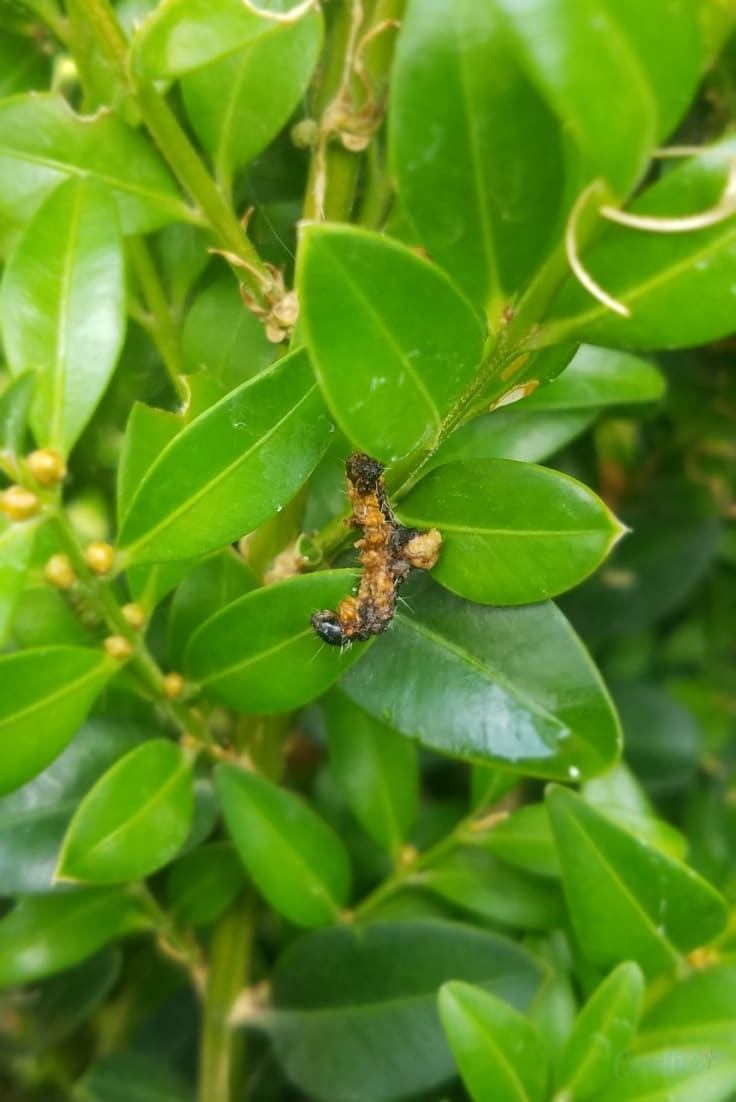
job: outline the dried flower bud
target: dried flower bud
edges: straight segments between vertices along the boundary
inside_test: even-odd
[[[131,642],[123,636],[119,635],[110,635],[104,641],[104,648],[107,655],[114,659],[122,661],[127,659],[131,656],[133,649]]]
[[[41,449],[30,453],[27,458],[28,467],[35,480],[43,485],[53,485],[63,481],[67,473],[67,469],[64,459],[55,451],[51,449]]]
[[[102,575],[109,573],[113,565],[115,552],[113,547],[109,544],[105,542],[96,541],[91,543],[85,548],[84,556],[87,564],[95,574]]]
[[[26,520],[36,515],[40,507],[40,502],[35,494],[19,485],[12,485],[0,495],[0,510],[9,520],[18,522]]]
[[[163,677],[162,685],[164,693],[168,699],[174,700],[179,698],[183,691],[185,685],[185,681],[182,675],[176,672],[170,672]]]
[[[44,574],[47,581],[56,588],[66,590],[73,587],[77,579],[70,560],[66,554],[58,553],[50,557],[44,568]]]
[[[146,615],[144,610],[138,603],[131,603],[124,605],[121,609],[121,613],[129,624],[136,630],[142,630],[146,623]]]

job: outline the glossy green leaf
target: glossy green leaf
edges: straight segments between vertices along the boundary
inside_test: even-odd
[[[132,897],[120,889],[89,889],[22,899],[0,922],[0,987],[24,983],[59,972],[76,964],[90,956],[107,943],[129,932],[148,928],[150,923]]]
[[[245,308],[236,283],[229,275],[213,282],[194,299],[185,319],[181,336],[183,361],[186,372],[191,375],[204,370],[230,389],[259,373],[273,362],[276,349],[266,336],[264,324]]]
[[[0,517],[0,646],[8,640],[17,603],[25,582],[27,569],[32,555],[37,526],[37,522],[9,523]]]
[[[548,459],[587,430],[596,419],[596,410],[557,410],[551,411],[528,409],[526,401],[513,409],[501,409],[473,419],[451,434],[436,452],[429,464],[428,469],[458,460],[505,459],[528,463],[539,463]]]
[[[524,402],[524,409],[564,411],[598,409],[606,406],[653,402],[663,398],[666,382],[660,370],[650,361],[620,350],[583,345],[563,372],[549,384],[534,391]]]
[[[34,94],[5,99],[0,105],[0,215],[18,228],[26,225],[43,201],[64,179],[82,174],[92,176],[111,189],[117,204],[122,228],[125,233],[145,233],[174,220],[189,217],[188,210],[163,162],[143,135],[129,127],[114,113],[105,111],[90,117],[77,116],[60,94]]]
[[[411,920],[392,923],[374,923],[360,929],[334,928],[299,939],[278,964],[273,980],[273,1009],[257,1022],[270,1032],[278,1060],[290,1079],[309,1095],[330,1102],[386,1102],[440,1086],[454,1074],[453,1059],[442,1032],[436,1001],[438,987],[451,978],[480,984],[521,1011],[528,1006],[541,978],[541,968],[521,947],[504,938],[463,925],[433,920]]]
[[[575,586],[596,569],[623,530],[605,504],[582,483],[543,467],[490,459],[449,463],[429,473],[402,502],[399,511],[403,523],[424,530],[437,527],[444,538],[439,561],[432,574],[443,585],[469,600],[496,605],[526,604],[547,599]]]
[[[136,33],[133,46],[133,67],[148,79],[171,78],[233,54],[273,32],[275,22],[251,12],[240,0],[171,0],[166,5],[157,7]],[[271,10],[283,10],[277,0]]]
[[[186,651],[185,668],[192,679],[201,683],[206,692],[223,703],[240,711],[259,714],[289,711],[319,696],[368,650],[368,644],[359,644],[343,654],[339,648],[326,646],[316,636],[310,622],[311,615],[317,611],[336,607],[340,600],[350,593],[356,578],[351,571],[341,570],[298,576],[278,584],[255,590],[217,612],[195,632]]]
[[[319,14],[313,12],[292,24],[272,22],[268,33],[261,33],[244,48],[186,75],[181,82],[186,111],[201,142],[212,158],[219,180],[228,182],[235,171],[263,151],[287,122],[305,92],[313,74],[320,53],[322,34],[322,21]]]
[[[547,809],[542,802],[513,809],[505,818],[493,823],[490,829],[479,836],[479,844],[511,865],[539,876],[556,878],[561,874]]]
[[[412,876],[412,883],[420,884],[470,914],[500,926],[526,930],[545,930],[561,926],[564,920],[564,908],[558,887],[527,875],[500,862],[491,854],[478,847],[465,847],[435,862],[427,870]]]
[[[551,603],[505,609],[469,604],[434,585],[427,579],[416,579],[405,591],[412,610],[400,608],[392,628],[343,679],[342,687],[354,701],[398,730],[443,753],[481,762],[494,762],[537,776],[575,779],[599,772],[615,760],[620,745],[617,719],[595,667],[565,619]]]
[[[682,1046],[717,1046],[719,1050],[732,1050],[736,1039],[736,964],[730,960],[724,960],[684,976],[648,1008],[635,1043],[636,1050],[643,1051]]]
[[[241,556],[228,548],[203,562],[187,576],[176,589],[171,604],[168,623],[168,651],[173,668],[177,669],[182,666],[187,645],[194,632],[203,622],[230,603],[257,587],[258,581]]]
[[[419,779],[416,749],[409,741],[354,704],[347,696],[336,690],[325,699],[324,706],[328,738],[330,767],[353,812],[365,830],[383,847],[394,854],[398,852],[413,822],[417,810]]]
[[[123,522],[119,543],[126,562],[167,561],[205,553],[234,541],[279,511],[294,495],[318,461],[328,442],[330,424],[304,351],[296,351],[236,389],[192,421],[163,450],[141,482]]]
[[[719,933],[727,919],[726,905],[720,895],[693,871],[647,845],[588,805],[583,799],[567,789],[552,787],[546,797],[556,840],[567,899],[575,932],[587,958],[603,969],[633,958],[648,976],[677,968],[681,953],[704,944]]]
[[[731,217],[710,228],[684,233],[652,233],[614,226],[584,256],[586,266],[604,288],[631,311],[631,317],[623,318],[595,300],[573,280],[569,281],[553,306],[540,343],[553,342],[574,337],[599,344],[646,349],[685,347],[705,343],[729,335],[733,329],[733,287],[736,277],[733,242],[736,235],[736,217]],[[730,160],[736,147],[732,138],[713,147],[662,177],[629,206],[635,214],[659,217],[678,217],[699,213],[717,205],[727,184]]]
[[[227,826],[242,862],[263,895],[277,911],[299,926],[314,927],[334,922],[347,897],[350,885],[350,866],[347,852],[339,838],[300,797],[278,787],[257,774],[247,772],[235,766],[222,765],[217,768],[216,785]]]
[[[4,275],[0,305],[4,342],[11,370],[18,376],[30,370],[38,375],[31,411],[31,423],[38,443],[66,455],[89,420],[107,386],[119,354],[125,327],[125,298],[122,244],[114,204],[107,191],[93,180],[70,180],[50,196],[33,218],[10,259]]]
[[[15,457],[25,453],[24,447],[27,424],[31,401],[37,380],[33,372],[28,371],[10,381],[0,397],[0,448]]]
[[[156,739],[146,742],[123,757],[99,780],[82,801],[71,822],[65,838],[56,875],[59,879],[85,881],[95,883],[113,883],[143,878],[168,862],[181,847],[188,833],[193,813],[193,788],[191,763],[176,744],[166,739]]]
[[[439,995],[439,1005],[442,1022],[463,1080],[474,1102],[542,1102],[545,1092],[547,1071],[542,1043],[535,1027],[528,1019],[492,993],[462,982],[450,982],[443,986]]]
[[[143,1051],[132,1050],[107,1054],[94,1061],[75,1086],[75,1093],[80,1102],[191,1102],[192,1094],[186,1080],[166,1062],[165,1056]]]
[[[560,1058],[557,1070],[557,1089],[573,1102],[598,1096],[598,1092],[609,1083],[636,1030],[642,1006],[644,980],[641,970],[633,960],[621,964],[601,983],[580,1012]]]
[[[74,647],[52,646],[0,656],[0,794],[5,794],[28,781],[53,761],[70,741],[89,711],[99,691],[114,669],[114,664],[99,651]]]
[[[66,830],[81,799],[102,774],[122,756],[145,739],[156,735],[156,729],[127,717],[96,716],[85,722],[67,747],[51,765],[22,787],[0,800],[0,882],[8,895],[50,892],[53,885],[53,876]]]
[[[186,854],[172,865],[166,880],[167,909],[174,921],[182,925],[205,925],[212,921],[234,901],[243,888],[244,880],[242,865],[233,846],[227,842],[215,842],[197,848]]]
[[[345,226],[315,225],[304,229],[299,254],[298,279],[302,320],[309,350],[325,397],[336,420],[353,444],[384,462],[390,463],[423,445],[429,448],[438,438],[444,418],[470,382],[481,361],[483,334],[480,322],[469,305],[446,276],[410,250],[376,234]]]
[[[563,182],[562,135],[556,119],[519,65],[512,42],[494,5],[470,0],[412,0],[399,37],[390,111],[392,157],[402,204],[429,255],[449,271],[466,293],[498,318],[508,295],[526,281],[546,252],[560,210]]]
[[[621,1058],[607,1087],[596,1095],[596,1102],[649,1102],[663,1098],[672,1102],[730,1102],[736,1089],[736,1062],[731,1051],[725,1051],[681,1046],[641,1055],[626,1054]]]

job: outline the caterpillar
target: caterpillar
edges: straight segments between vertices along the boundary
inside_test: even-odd
[[[364,641],[385,631],[393,620],[399,587],[413,569],[431,570],[438,560],[443,538],[437,529],[421,531],[403,526],[396,518],[389,503],[383,475],[385,468],[380,462],[360,452],[355,452],[346,459],[346,482],[353,513],[345,523],[362,530],[362,537],[353,544],[358,549],[362,570],[357,596],[348,596],[340,602],[336,611],[328,610],[316,612],[311,616],[311,625],[319,638],[330,645],[342,646],[353,641]]]

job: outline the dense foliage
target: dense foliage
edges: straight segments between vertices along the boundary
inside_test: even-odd
[[[9,1102],[290,1102],[459,1102],[728,1102],[736,1097],[736,1000],[734,767],[736,562],[734,319],[736,315],[736,18],[729,0],[274,0],[266,14],[246,0],[6,0],[0,6],[0,819],[0,1095]],[[346,520],[345,459],[357,449],[381,462],[397,524],[442,533],[438,565],[409,579],[387,632],[343,648],[321,644],[309,619],[355,592],[359,568]]]

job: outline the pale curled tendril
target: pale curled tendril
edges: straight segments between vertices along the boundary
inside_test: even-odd
[[[302,0],[302,2],[287,12],[281,12],[260,8],[250,0],[242,0],[243,5],[254,14],[259,16],[279,23],[288,24],[294,23],[310,12],[318,7],[320,0]]]

